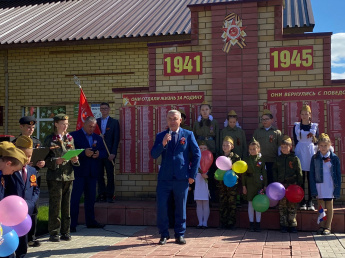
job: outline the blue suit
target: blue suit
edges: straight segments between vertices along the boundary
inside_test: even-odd
[[[114,174],[114,167],[111,161],[106,158],[102,159],[101,170],[99,175],[98,184],[98,194],[111,199],[113,197],[115,189]],[[110,153],[111,154],[117,155],[117,151],[120,139],[120,128],[118,120],[108,117],[104,135],[104,141],[107,146]],[[102,128],[101,125],[102,118],[98,118],[97,123],[100,129]],[[105,185],[104,174],[104,167],[107,175],[107,186]]]
[[[84,199],[85,217],[86,225],[90,226],[96,224],[94,213],[94,206],[96,194],[96,189],[97,179],[99,175],[101,158],[107,157],[106,150],[102,138],[98,135],[94,133],[92,135],[93,143],[97,146],[91,147],[82,129],[70,133],[74,139],[75,149],[82,149],[93,148],[99,151],[99,157],[97,158],[87,157],[84,150],[78,157],[79,157],[80,166],[73,166],[75,178],[71,195],[71,228],[75,228],[78,224],[79,206],[79,202],[82,194],[84,191]]]
[[[21,174],[17,171],[11,175],[5,176],[6,187],[5,194],[7,196],[12,195],[16,195],[22,197],[26,202],[28,206],[28,213],[31,217],[36,207],[36,203],[38,200],[40,191],[37,182],[37,170],[33,167],[27,165],[26,167],[27,173],[27,177],[26,182],[24,182]],[[19,237],[19,246],[15,252],[17,257],[25,257],[27,251],[28,235],[26,235]],[[12,254],[10,257],[14,257]]]
[[[151,156],[155,159],[162,155],[162,161],[158,176],[157,191],[157,224],[161,237],[168,237],[169,235],[168,229],[169,225],[168,212],[168,199],[171,192],[173,192],[175,203],[175,224],[174,228],[175,232],[175,237],[184,236],[186,228],[186,205],[188,190],[188,179],[190,178],[195,179],[201,156],[200,150],[195,139],[193,132],[179,128],[178,137],[174,147],[173,138],[164,148],[162,143],[164,136],[170,131],[167,130],[157,134],[156,139],[151,151]]]

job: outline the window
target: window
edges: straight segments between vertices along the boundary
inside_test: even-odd
[[[33,136],[37,137],[42,143],[44,141],[45,137],[54,131],[53,117],[57,114],[62,113],[66,113],[66,107],[64,106],[51,106],[47,107],[24,107],[23,110],[23,116],[33,116],[35,117],[37,121],[33,135]]]

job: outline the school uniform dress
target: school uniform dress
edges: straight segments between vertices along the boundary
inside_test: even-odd
[[[201,173],[197,173],[195,180],[194,201],[195,200],[209,200],[209,196],[208,183],[201,175]]]
[[[244,130],[236,126],[232,129],[229,125],[223,129],[222,130],[220,134],[219,148],[221,151],[222,147],[223,141],[226,136],[231,136],[234,141],[234,147],[231,151],[235,153],[242,159],[247,156],[247,145],[246,138]]]
[[[336,154],[330,151],[324,156],[318,151],[312,158],[310,168],[310,181],[311,195],[318,198],[318,204],[327,209],[327,220],[320,223],[320,226],[331,230],[331,225],[333,217],[333,199],[340,198],[341,186],[341,172],[340,161]]]
[[[296,122],[294,126],[294,134],[295,148],[295,152],[296,156],[300,159],[301,165],[303,171],[310,171],[310,164],[312,156],[315,154],[315,146],[313,142],[313,137],[309,134],[314,134],[312,135],[316,136],[318,129],[318,124],[316,123],[312,123],[309,125],[304,125],[299,122]]]
[[[5,192],[5,196],[16,195],[22,197],[26,202],[28,206],[28,213],[30,216],[33,214],[39,195],[40,191],[37,182],[37,172],[35,168],[28,165],[24,167],[22,171],[17,171],[11,175],[5,176],[6,186]],[[25,236],[19,237],[19,245],[16,251],[15,250],[16,257],[25,257],[27,251],[28,235],[23,235]]]

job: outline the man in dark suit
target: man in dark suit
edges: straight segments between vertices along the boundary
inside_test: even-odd
[[[37,172],[35,168],[25,164],[24,165],[21,170],[16,172],[10,176],[5,177],[6,186],[5,195],[7,196],[12,195],[16,195],[22,197],[26,202],[28,206],[28,213],[30,216],[34,213],[38,199],[40,191],[37,182]],[[22,150],[26,155],[29,163],[32,155],[33,149],[33,142],[31,138],[23,135],[18,137],[16,143],[16,147]],[[28,237],[28,233],[26,235],[19,237],[19,243],[18,247],[15,252],[16,257],[24,257],[27,253]],[[14,257],[14,255],[10,255],[9,257]]]
[[[180,111],[175,110],[169,110],[167,117],[167,121],[169,129],[157,134],[154,145],[151,151],[151,156],[155,159],[162,155],[162,161],[158,176],[157,189],[157,225],[161,236],[159,244],[164,245],[170,237],[169,235],[168,202],[169,194],[173,193],[175,201],[175,224],[174,228],[175,234],[175,242],[179,244],[186,244],[184,237],[186,227],[186,204],[189,184],[193,183],[196,176],[198,167],[200,162],[201,154],[198,145],[192,132],[181,128],[180,125],[182,120]]]
[[[101,228],[105,226],[95,221],[94,206],[96,194],[96,190],[97,178],[99,177],[100,165],[101,159],[107,156],[105,147],[102,138],[98,135],[94,133],[94,131],[97,125],[95,117],[87,117],[83,126],[80,130],[70,133],[74,139],[75,149],[86,149],[78,156],[79,158],[80,166],[74,168],[75,179],[71,195],[71,225],[70,232],[76,232],[76,227],[78,223],[79,208],[79,204],[82,193],[84,192],[85,220],[87,228]]]
[[[97,119],[97,123],[99,127],[104,138],[105,143],[109,152],[107,157],[101,160],[101,168],[98,180],[98,201],[106,201],[109,203],[113,202],[114,193],[115,189],[114,170],[114,165],[115,159],[117,155],[117,151],[120,138],[120,128],[118,120],[114,119],[109,116],[110,108],[109,104],[104,102],[100,106],[100,110],[102,114],[102,117]],[[107,185],[105,185],[104,174],[104,169],[106,170],[107,180]]]

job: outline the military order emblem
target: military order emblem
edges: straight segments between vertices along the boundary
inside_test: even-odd
[[[37,186],[37,179],[35,175],[31,175],[30,178],[31,186]]]
[[[247,35],[243,29],[247,28],[242,26],[242,21],[237,14],[233,13],[230,13],[225,17],[222,38],[223,38],[225,43],[222,50],[227,53],[229,52],[232,45],[236,45],[237,44],[240,48],[244,48],[246,46],[245,39],[244,37]]]

